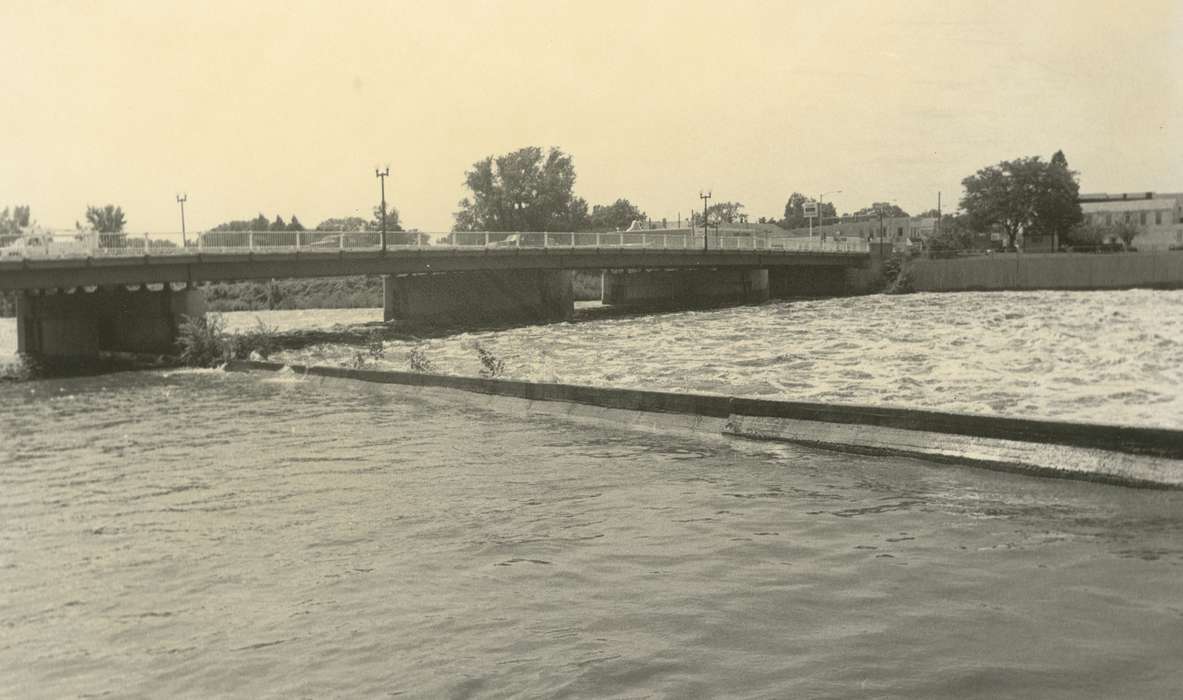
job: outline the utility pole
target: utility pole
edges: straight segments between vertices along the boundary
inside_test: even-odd
[[[381,249],[384,254],[387,249],[387,238],[386,205],[384,191],[384,180],[389,174],[389,166],[382,171],[376,168],[375,173],[380,182],[381,196]]]
[[[942,216],[941,193],[942,192],[938,191],[938,196],[937,219],[935,227],[934,235],[939,236],[941,230]]]
[[[187,241],[185,220],[184,211],[184,204],[187,200],[187,193],[176,195],[176,200],[180,206],[182,229],[183,248],[187,247]]]
[[[700,191],[700,197],[703,201],[703,220],[702,222],[704,238],[704,252],[707,252],[708,248],[707,217],[707,201],[712,197],[712,193],[709,191],[704,192]]]

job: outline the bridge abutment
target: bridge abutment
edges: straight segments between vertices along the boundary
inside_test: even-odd
[[[624,271],[605,271],[603,275],[603,303],[615,306],[650,306],[736,303],[740,304],[764,301],[769,298],[769,271],[764,269],[734,268],[701,269]]]
[[[558,270],[491,270],[483,271],[397,276],[384,276],[384,319],[388,322],[396,320],[428,324],[503,321],[558,321],[571,319],[574,312],[571,271]]]
[[[174,352],[178,325],[182,315],[197,316],[205,313],[205,301],[197,289],[173,290],[168,284],[158,291],[142,288],[131,292],[124,287],[102,288],[90,293],[80,289],[67,292],[45,293],[22,292],[17,297],[18,352],[53,357],[81,357],[94,356],[103,351],[162,354]]]

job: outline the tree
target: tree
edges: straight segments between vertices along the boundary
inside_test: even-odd
[[[739,212],[745,207],[742,203],[729,201],[710,205],[707,209],[707,220],[709,225],[717,226],[723,224],[736,223],[746,216]],[[701,226],[702,215],[697,212],[692,212],[692,221],[694,225]]]
[[[293,214],[290,219],[287,228],[288,231],[302,231],[306,230],[302,223],[298,220],[297,216]]]
[[[527,147],[501,156],[490,156],[476,163],[465,175],[465,183],[472,195],[459,201],[459,209],[454,215],[455,231],[574,231],[586,228],[588,221],[588,209],[586,201],[572,194],[576,175],[572,157],[553,147],[544,155],[540,147]]]
[[[1071,230],[1084,219],[1078,199],[1079,195],[1079,186],[1076,180],[1077,173],[1069,169],[1066,158],[1061,150],[1057,150],[1044,172],[1044,182],[1037,203],[1032,228],[1034,233],[1053,236],[1058,240],[1066,238]]]
[[[1075,247],[1094,248],[1101,246],[1108,240],[1113,237],[1111,227],[1087,222],[1082,222],[1070,230],[1063,239],[1068,244]]]
[[[626,199],[617,199],[612,205],[597,205],[592,208],[590,217],[589,228],[596,231],[608,231],[627,230],[634,221],[646,222],[648,218],[646,214]]]
[[[866,207],[853,213],[852,216],[882,216],[886,218],[891,217],[909,217],[908,213],[896,204],[885,202],[875,202],[870,207]]]
[[[784,211],[784,217],[779,225],[786,229],[792,229],[805,227],[809,226],[809,220],[805,217],[803,207],[811,199],[798,192],[793,192],[786,203]],[[821,219],[838,217],[833,203],[821,202],[819,208],[819,215]]]
[[[396,232],[404,231],[400,221],[400,214],[398,209],[388,203],[388,207],[386,213],[386,230]],[[370,230],[376,230],[380,231],[382,227],[382,210],[381,205],[373,207],[373,219],[368,225]]]
[[[1112,228],[1114,236],[1122,241],[1123,247],[1126,251],[1130,249],[1133,240],[1140,232],[1140,228],[1129,222],[1124,221],[1114,225]]]
[[[1073,171],[1069,170],[1062,152],[1057,152],[1050,163],[1044,163],[1038,156],[1006,161],[982,169],[963,180],[965,192],[960,203],[974,229],[982,232],[997,225],[1007,235],[1007,248],[1013,248],[1019,234],[1065,235],[1083,218],[1077,201],[1078,188]]]
[[[276,231],[283,231],[287,230],[287,225],[284,221],[281,216],[277,215],[275,220],[269,226],[267,230]]]
[[[315,230],[319,231],[336,232],[359,232],[369,230],[370,222],[360,217],[344,217],[342,218],[332,218],[324,220],[317,225]]]
[[[122,233],[126,224],[125,216],[122,208],[108,203],[103,207],[88,206],[86,212],[86,218],[88,222],[98,233],[105,234]]]
[[[941,217],[938,231],[928,238],[925,242],[926,249],[934,253],[948,253],[980,249],[981,247],[964,216],[947,214]],[[936,217],[935,209],[920,215],[924,217]]]
[[[21,236],[23,229],[30,225],[30,207],[18,205],[12,208],[6,207],[0,211],[0,245],[6,245]]]

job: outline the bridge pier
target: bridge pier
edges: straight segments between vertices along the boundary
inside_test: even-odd
[[[387,322],[398,320],[416,323],[443,324],[464,322],[517,321],[554,321],[569,320],[574,314],[571,271],[557,270],[526,270],[497,270],[397,276],[384,275],[384,318]]]
[[[846,268],[835,266],[812,266],[790,267],[786,266],[769,269],[769,283],[770,293],[773,298],[841,296],[849,292]]]
[[[731,303],[742,304],[764,301],[769,298],[769,271],[764,269],[734,268],[649,270],[637,271],[605,271],[603,275],[603,303],[618,306],[689,305]]]
[[[88,357],[107,351],[159,354],[171,354],[174,350],[180,316],[205,314],[205,302],[197,289],[174,290],[166,283],[160,291],[152,291],[146,288],[130,291],[124,287],[102,288],[89,293],[80,288],[52,293],[22,292],[16,297],[18,352],[53,357]]]

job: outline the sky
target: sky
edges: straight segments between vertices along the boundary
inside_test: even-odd
[[[824,196],[843,212],[890,200],[912,212],[957,206],[963,178],[1002,160],[1064,151],[1085,192],[1183,191],[1183,0],[960,2],[827,0],[790,2],[615,1],[369,2],[361,0],[216,2],[0,0],[0,207],[27,203],[42,226],[70,229],[90,205],[117,204],[125,210],[129,231],[179,231],[178,193],[185,192],[187,229],[201,230],[232,219],[297,215],[309,228],[327,217],[368,215],[380,195],[374,167],[390,167],[385,196],[400,210],[404,226],[446,232],[465,190],[463,173],[478,160],[527,146],[558,147],[575,158],[577,194],[595,205],[627,198],[655,219],[685,217],[707,188],[717,201],[740,201],[751,218],[780,216],[792,191]]]

